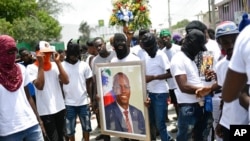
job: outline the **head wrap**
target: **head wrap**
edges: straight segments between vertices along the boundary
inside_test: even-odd
[[[141,40],[142,46],[143,48],[148,54],[151,58],[154,58],[156,54],[158,49],[157,44],[156,38],[154,34],[152,33],[148,33],[144,34]]]
[[[249,14],[245,13],[242,15],[242,19],[239,25],[239,31],[241,32],[246,26],[250,24],[250,19],[248,19],[248,15]]]
[[[17,50],[15,40],[11,37],[7,35],[1,35],[0,38],[0,84],[4,87],[9,91],[13,92],[15,91],[21,86],[22,82],[22,75],[20,67],[15,63],[16,54]],[[10,51],[14,51],[16,53],[9,53]]]
[[[70,39],[68,42],[67,46],[66,55],[66,61],[69,62],[74,61],[72,60],[70,61],[70,56],[74,56],[78,58],[78,60],[73,60],[76,61],[80,60],[80,48],[79,41],[78,39],[75,43],[73,39]]]
[[[165,29],[163,29],[162,31],[161,29],[160,36],[160,37],[171,36],[171,34],[169,30]]]
[[[199,30],[195,29],[192,30],[186,35],[183,45],[181,49],[191,60],[194,60],[195,56],[201,51],[205,51],[207,50],[205,46],[206,42],[205,34]]]
[[[204,34],[206,29],[207,31],[207,26],[203,23],[201,21],[195,20],[190,22],[189,22],[185,29],[187,34],[193,29],[196,29],[202,31]]]

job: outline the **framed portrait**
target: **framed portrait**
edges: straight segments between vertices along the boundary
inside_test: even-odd
[[[100,98],[99,102],[100,120],[102,129],[102,133],[119,137],[141,140],[150,140],[149,120],[148,115],[148,110],[144,103],[147,97],[146,92],[145,69],[145,64],[141,61],[136,61],[134,62],[108,63],[97,64],[95,72],[96,76],[98,94]]]

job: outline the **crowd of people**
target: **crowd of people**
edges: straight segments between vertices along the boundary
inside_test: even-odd
[[[248,47],[250,40],[248,34],[250,30],[249,19],[243,19],[238,27],[233,21],[224,21],[218,24],[215,30],[209,29],[204,23],[195,20],[188,23],[185,28],[186,36],[174,35],[167,29],[163,29],[158,33],[152,33],[147,29],[140,29],[137,37],[125,29],[122,33],[115,33],[110,39],[110,50],[106,45],[105,40],[101,37],[96,37],[87,41],[87,58],[82,60],[80,41],[69,39],[66,50],[54,50],[47,41],[39,41],[35,48],[35,57],[25,48],[17,49],[15,40],[10,36],[0,34],[0,141],[20,140],[35,141],[75,141],[76,124],[79,118],[82,131],[82,140],[89,141],[93,130],[91,126],[91,114],[95,114],[98,128],[94,130],[100,134],[94,139],[108,141],[112,140],[110,136],[99,131],[103,126],[100,121],[100,95],[97,90],[96,65],[100,63],[130,62],[141,61],[145,63],[145,85],[147,96],[144,105],[148,110],[148,115],[142,114],[141,110],[130,104],[131,89],[129,77],[123,72],[116,73],[113,78],[112,91],[115,97],[111,102],[104,98],[105,104],[105,127],[109,130],[146,135],[146,129],[144,116],[148,116],[150,135],[151,140],[156,140],[157,135],[163,141],[187,141],[191,140],[198,141],[210,141],[214,139],[218,141],[230,141],[230,125],[249,125],[249,108],[249,62]],[[177,123],[175,131],[177,135],[175,140],[168,132],[166,124],[168,119],[168,98],[175,109]],[[129,136],[119,138],[123,141],[134,141],[138,140]],[[16,61],[17,52],[22,60]]]

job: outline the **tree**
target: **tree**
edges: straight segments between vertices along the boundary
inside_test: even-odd
[[[88,22],[83,22],[85,21],[81,22],[79,29],[79,31],[82,35],[78,38],[80,38],[80,42],[84,44],[85,44],[88,39],[89,39],[90,35],[90,26],[86,23]]]
[[[11,23],[17,18],[22,18],[33,13],[37,10],[37,5],[35,1],[36,0],[1,0],[0,3],[0,18],[4,18],[7,21]]]
[[[13,29],[12,24],[4,19],[0,19],[0,35],[3,34],[5,34],[13,36]]]
[[[45,36],[43,32],[40,31],[43,31],[45,25],[40,23],[40,21],[38,21],[38,19],[31,17],[27,17],[21,19],[21,18],[14,20],[13,25],[14,38],[15,38],[17,42],[25,42],[31,44],[32,46],[38,41],[45,38]]]
[[[14,37],[18,42],[24,42],[28,43],[32,45],[40,40],[53,41],[58,41],[61,37],[60,33],[62,28],[59,23],[51,14],[56,15],[61,10],[59,3],[55,0],[39,0],[42,2],[37,4],[36,0],[0,0],[0,32],[1,34],[5,33],[10,35]],[[55,5],[51,5],[51,1],[58,5],[56,7],[52,7]]]
[[[54,40],[57,41],[61,38],[60,31],[61,33],[62,28],[59,22],[54,18],[47,13],[48,12],[43,11],[39,11],[38,13],[37,11],[37,17],[41,24],[45,25],[44,29],[41,31],[43,31],[45,36],[45,40],[50,41]]]
[[[55,17],[59,14],[60,14],[63,8],[65,7],[69,7],[72,6],[68,3],[59,2],[56,0],[38,0],[38,9],[43,11],[47,11],[49,15],[51,15]]]
[[[177,23],[177,24],[173,26],[172,25],[172,29],[176,29],[186,27],[186,25],[190,22],[186,19],[183,20],[178,22]]]

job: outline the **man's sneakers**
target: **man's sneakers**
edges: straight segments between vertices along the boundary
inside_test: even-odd
[[[97,140],[110,141],[110,135],[107,135],[101,134],[99,135],[94,139]]]

